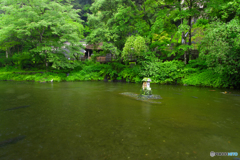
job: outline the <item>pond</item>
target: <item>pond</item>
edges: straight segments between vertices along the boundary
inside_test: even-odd
[[[2,82],[0,84],[0,160],[48,160],[52,159],[61,160],[65,160],[69,159],[76,160],[123,160],[127,159],[138,160],[174,159],[183,160],[193,159],[206,160],[211,159],[210,154],[211,151],[220,152],[238,152],[240,155],[240,95],[240,91],[234,90],[227,90],[228,94],[222,94],[226,89],[207,88],[187,86],[150,84],[154,95],[160,95],[163,99],[155,100],[162,103],[149,103],[146,101],[140,101],[122,94],[124,92],[139,93],[141,88],[141,84],[103,82],[72,82],[50,83],[22,82]],[[217,157],[217,159],[231,159],[234,157]]]

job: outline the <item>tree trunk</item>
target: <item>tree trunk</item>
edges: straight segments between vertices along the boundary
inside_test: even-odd
[[[184,46],[186,43],[186,39],[185,34],[186,33],[182,32],[182,40],[181,41]],[[187,64],[187,54],[185,50],[184,53],[184,63]],[[178,0],[180,7],[179,9],[181,13],[181,0]],[[183,24],[183,18],[181,18],[181,24]]]
[[[189,44],[187,45],[191,46],[192,45],[191,38],[191,32],[192,24],[191,19],[192,21],[192,16],[190,16],[189,19]],[[188,49],[188,58],[190,61],[191,57],[191,49]],[[189,9],[190,11],[192,8],[192,0],[190,0]]]
[[[182,34],[182,42],[181,40],[183,46],[184,44],[185,46],[186,42],[185,33],[183,31]],[[187,53],[188,52],[184,51],[184,63],[187,64]]]
[[[48,62],[47,62],[47,56],[46,53],[45,53],[45,69],[46,69],[46,72],[48,71]],[[45,52],[45,51],[44,51]]]
[[[192,28],[191,19],[192,18],[190,15],[189,22],[190,26],[189,24],[190,28],[189,29],[189,44],[187,45],[191,46],[192,45],[191,38],[191,26]],[[191,49],[188,49],[188,60],[191,60]]]
[[[6,49],[6,58],[8,58],[8,49]]]
[[[46,72],[48,69],[48,62],[46,60]]]

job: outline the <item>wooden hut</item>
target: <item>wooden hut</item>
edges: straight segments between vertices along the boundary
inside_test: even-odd
[[[99,52],[103,50],[102,48],[103,44],[102,41],[101,43],[95,44],[90,44],[86,45],[85,51],[86,49],[85,56],[86,58],[90,59],[90,58],[93,53],[93,51],[95,51]]]

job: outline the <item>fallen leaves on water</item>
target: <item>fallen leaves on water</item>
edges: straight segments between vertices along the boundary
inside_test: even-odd
[[[196,151],[193,151],[194,154],[196,154]]]

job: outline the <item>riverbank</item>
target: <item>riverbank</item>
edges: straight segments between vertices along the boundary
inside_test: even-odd
[[[61,70],[50,70],[47,72],[44,70],[28,70],[28,71],[12,67],[4,68],[0,68],[0,81],[33,81],[43,83],[47,82],[76,81],[105,81],[122,82],[141,83],[144,76],[140,74],[142,71],[139,65],[133,66],[124,66],[124,65],[116,67],[116,66],[104,64],[93,64],[89,65],[83,66],[81,68],[75,69],[71,71],[65,72]],[[152,83],[159,84],[173,84],[184,85],[201,86],[221,88],[232,88],[234,87],[223,86],[224,82],[220,75],[215,74],[210,70],[204,70],[201,72],[194,70],[194,68],[184,67],[181,68],[172,66],[174,67],[169,71],[164,71],[163,66],[161,74],[159,71],[158,75],[150,76],[152,80]]]

